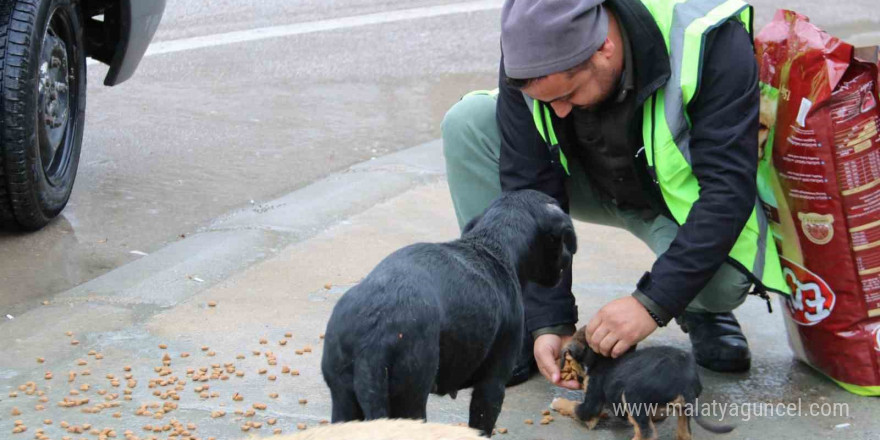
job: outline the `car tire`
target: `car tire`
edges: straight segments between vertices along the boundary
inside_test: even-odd
[[[86,64],[83,41],[83,21],[77,4],[71,0],[0,0],[0,225],[13,229],[34,230],[42,228],[61,212],[68,202],[78,167],[84,125],[86,97]]]

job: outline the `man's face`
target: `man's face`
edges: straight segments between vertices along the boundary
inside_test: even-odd
[[[580,70],[573,74],[563,72],[549,75],[533,82],[522,89],[525,94],[536,100],[549,103],[558,117],[563,118],[567,116],[573,108],[592,108],[605,101],[618,85],[621,71],[617,69],[604,57],[597,53],[591,59],[588,67]]]

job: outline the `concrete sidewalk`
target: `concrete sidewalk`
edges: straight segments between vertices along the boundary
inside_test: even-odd
[[[435,142],[356,166],[271,203],[228,215],[200,233],[58,296],[52,303],[0,323],[0,438],[31,438],[39,428],[51,438],[94,438],[98,435],[70,434],[61,426],[90,424],[88,431],[112,429],[120,439],[128,429],[141,438],[165,438],[185,430],[199,438],[235,439],[252,435],[269,436],[278,428],[287,433],[296,431],[299,423],[311,428],[330,416],[330,399],[319,370],[324,326],[336,300],[391,251],[413,242],[451,240],[458,235],[445,181],[439,143]],[[702,370],[705,390],[701,400],[738,405],[769,403],[800,404],[802,416],[753,415],[747,419],[732,417],[738,429],[720,439],[811,438],[880,439],[879,401],[850,395],[794,359],[787,345],[780,312],[768,316],[764,302],[752,298],[737,312],[753,348],[753,368],[748,374],[722,375]],[[575,290],[583,323],[609,299],[629,294],[633,284],[654,260],[648,248],[624,231],[578,223],[579,252],[575,259]],[[604,420],[593,433],[560,415],[548,426],[536,424],[554,396],[578,397],[537,378],[509,390],[498,425],[510,431],[499,439],[630,439],[633,431],[619,420]],[[467,422],[469,392],[462,392],[457,399],[431,397],[428,419],[438,422]],[[687,338],[674,325],[657,332],[645,345],[666,344],[688,348]],[[845,404],[849,416],[809,416],[811,405]],[[660,438],[674,438],[674,422],[660,424]],[[57,405],[64,399],[90,401],[70,408]],[[26,433],[12,434],[15,419],[27,426]],[[694,426],[695,438],[707,438],[712,435]],[[242,432],[248,422],[263,424]]]

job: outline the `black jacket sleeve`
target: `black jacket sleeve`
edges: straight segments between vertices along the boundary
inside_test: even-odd
[[[502,59],[499,75],[499,93],[497,101],[496,115],[501,137],[500,164],[500,180],[502,191],[512,191],[524,189],[532,189],[541,191],[555,198],[563,209],[568,213],[568,201],[565,186],[564,172],[559,164],[553,160],[547,145],[540,136],[521,91],[507,85]],[[559,285],[553,288],[546,288],[533,283],[526,285],[523,291],[526,325],[527,331],[532,332],[542,328],[567,324],[574,324],[577,320],[577,311],[571,289],[572,278],[570,269],[568,269]]]
[[[757,139],[759,112],[758,70],[750,36],[740,24],[731,20],[710,33],[698,90],[688,109],[692,124],[690,144],[693,171],[700,185],[700,195],[667,251],[657,259],[649,276],[640,283],[639,290],[672,315],[677,317],[706,285],[725,260],[750,216],[756,201]]]

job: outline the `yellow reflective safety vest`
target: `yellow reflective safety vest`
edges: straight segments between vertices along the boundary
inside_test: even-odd
[[[667,83],[645,101],[642,120],[643,140],[648,166],[669,211],[679,225],[684,224],[693,205],[699,197],[700,187],[691,167],[690,140],[690,123],[686,109],[697,91],[703,62],[705,38],[710,31],[731,19],[738,20],[751,34],[753,17],[752,7],[741,0],[640,0],[656,21],[662,34],[670,61],[671,75]],[[768,290],[789,294],[789,289],[784,280],[776,247],[769,230],[769,224],[760,203],[756,198],[755,208],[729,254],[735,265],[749,275],[759,292]],[[532,113],[538,131],[551,150],[558,150],[560,163],[568,174],[568,160],[559,146],[550,115],[551,109],[548,104],[534,100],[524,95]]]

